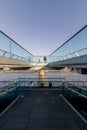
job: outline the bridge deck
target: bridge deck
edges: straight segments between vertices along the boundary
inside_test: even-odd
[[[68,105],[64,102],[62,98],[58,96],[58,91],[48,90],[31,90],[26,92],[25,92],[23,97],[14,104],[10,109],[0,120],[0,130],[84,130],[82,129],[87,130],[87,128],[84,127],[79,120],[77,120],[73,114],[72,110],[68,107]]]

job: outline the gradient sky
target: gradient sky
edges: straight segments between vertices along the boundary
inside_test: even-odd
[[[0,30],[1,30],[13,39],[27,50],[33,54],[36,55],[48,55],[62,44],[67,40],[74,34],[87,24],[87,0],[0,0]]]

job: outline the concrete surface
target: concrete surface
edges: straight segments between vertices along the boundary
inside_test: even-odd
[[[6,114],[1,118],[0,119],[0,130],[87,130],[87,129],[80,121],[75,118],[72,111],[69,107],[59,95],[58,91],[56,90],[45,90],[41,89],[43,90],[34,90],[26,91],[23,95],[20,100],[18,100]]]

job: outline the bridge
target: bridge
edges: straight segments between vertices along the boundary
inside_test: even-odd
[[[58,69],[65,68],[74,69],[78,72],[83,73],[87,73],[87,25],[86,25],[79,31],[74,35],[58,48],[48,56],[35,56],[26,50],[22,47],[16,42],[0,30],[0,69],[6,70],[15,69],[23,69],[38,70],[44,67],[45,69],[52,68]]]

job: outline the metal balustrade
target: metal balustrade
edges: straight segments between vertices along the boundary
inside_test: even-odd
[[[51,88],[56,88],[54,87],[59,88],[63,85],[64,78],[20,78],[18,79],[17,80],[17,86],[20,88],[34,88],[38,87],[36,88],[40,87],[39,88],[43,87],[46,88],[50,87]]]
[[[75,111],[86,124],[87,122],[87,104],[86,106],[87,102],[87,81],[77,81],[73,82],[75,81],[71,82],[73,81],[68,81],[67,83],[66,81],[63,87],[62,92],[63,95],[73,107],[73,108]]]

